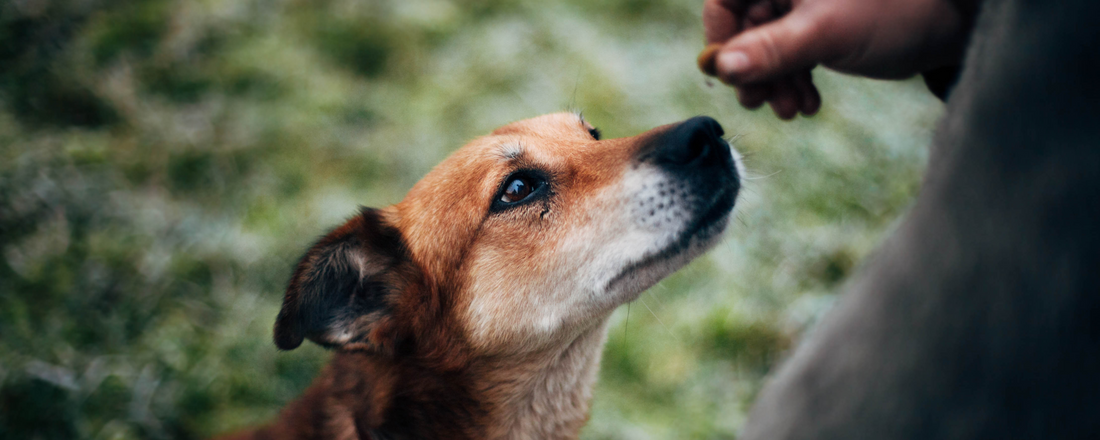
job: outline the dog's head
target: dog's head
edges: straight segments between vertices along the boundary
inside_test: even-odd
[[[598,131],[574,113],[557,113],[512,123],[469,143],[435,168],[415,186],[401,203],[381,210],[366,209],[311,247],[293,274],[275,328],[275,342],[283,349],[295,348],[306,337],[322,345],[393,353],[397,350],[438,351],[441,345],[459,345],[470,354],[522,353],[566,342],[605,319],[615,307],[636,298],[641,292],[714,245],[726,225],[739,189],[738,170],[719,123],[703,116],[654,129],[634,137],[600,140]]]

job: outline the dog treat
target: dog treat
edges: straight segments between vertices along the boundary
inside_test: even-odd
[[[716,59],[718,51],[724,45],[721,43],[713,43],[706,46],[697,58],[697,63],[700,70],[707,75],[717,77],[716,63]]]

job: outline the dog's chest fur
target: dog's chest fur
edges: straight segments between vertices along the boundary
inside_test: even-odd
[[[320,438],[347,440],[393,440],[419,438],[419,426],[383,424],[373,426],[372,419],[413,419],[412,425],[421,425],[425,422],[442,426],[460,427],[454,432],[465,431],[464,437],[484,439],[575,439],[587,420],[591,389],[598,372],[602,346],[606,338],[607,327],[606,320],[579,336],[565,348],[529,356],[521,361],[511,358],[474,360],[457,376],[481,378],[450,393],[441,393],[440,399],[468,399],[474,405],[464,405],[483,409],[477,413],[450,415],[464,420],[422,419],[420,414],[429,413],[439,414],[424,406],[433,402],[400,397],[423,387],[414,380],[392,380],[387,373],[375,371],[364,377],[363,371],[349,371],[327,375],[327,379],[315,385],[318,397],[325,401],[323,423],[316,427]],[[484,429],[472,431],[461,429],[462,425]],[[293,412],[285,415],[294,417],[307,415]]]
[[[605,322],[583,334],[562,351],[543,355],[526,363],[509,367],[502,365],[500,378],[506,385],[486,383],[487,389],[483,391],[489,401],[495,402],[491,413],[496,413],[502,423],[492,432],[488,433],[490,438],[543,439],[574,438],[587,420],[592,385],[596,379],[607,326]]]

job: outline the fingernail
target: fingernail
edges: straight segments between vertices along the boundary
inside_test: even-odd
[[[724,52],[718,55],[717,62],[718,70],[728,74],[735,74],[744,73],[749,67],[749,58],[745,53],[738,51],[731,52]]]

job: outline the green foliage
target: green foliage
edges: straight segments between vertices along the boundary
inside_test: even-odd
[[[693,67],[701,36],[698,1],[523,2],[510,0],[365,1],[92,1],[19,1],[0,4],[0,438],[199,438],[264,422],[305,388],[328,356],[316,346],[279,353],[270,342],[270,330],[291,265],[313,239],[363,206],[394,204],[417,179],[464,141],[511,121],[562,109],[579,109],[609,137],[625,136],[701,113],[716,117],[734,137],[750,172],[728,239],[711,253],[616,312],[586,438],[733,438],[764,375],[831,304],[832,294],[912,200],[938,105],[916,84],[861,81],[816,71],[826,102],[820,115],[788,123],[737,107],[731,90],[707,82]]]

